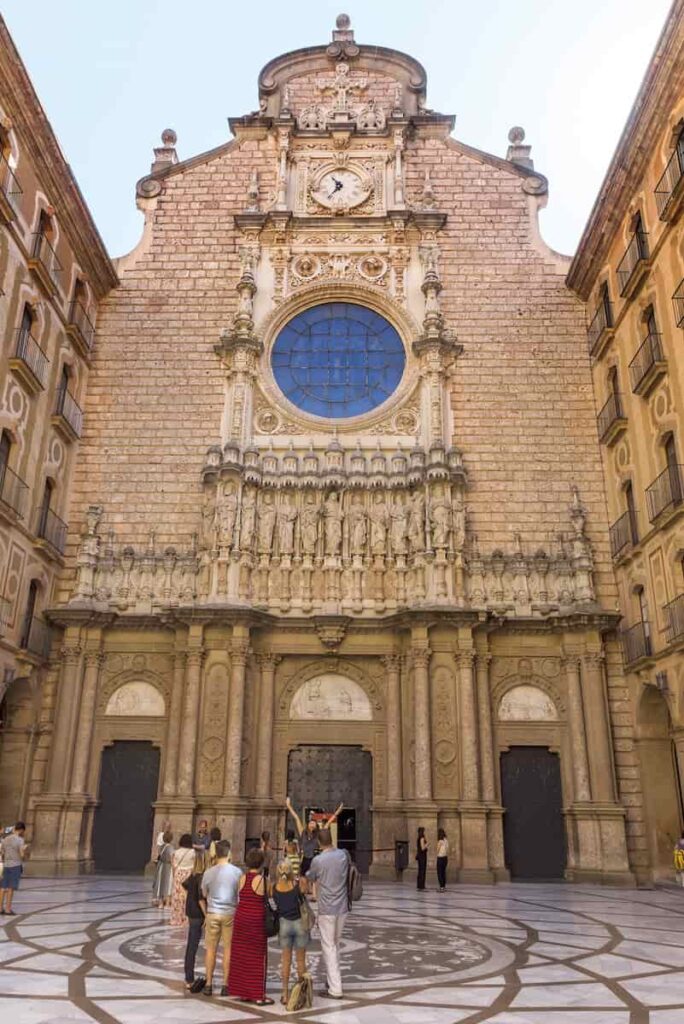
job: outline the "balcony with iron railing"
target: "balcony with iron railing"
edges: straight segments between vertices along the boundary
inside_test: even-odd
[[[646,234],[642,229],[634,232],[623,256],[617,268],[617,275],[621,297],[629,298],[634,294],[648,271],[649,265],[649,254]]]
[[[48,295],[53,295],[58,287],[58,277],[62,269],[53,246],[44,232],[35,232],[32,252],[27,262],[29,269],[33,272]]]
[[[67,333],[83,356],[88,356],[93,348],[95,333],[95,329],[82,303],[75,299],[70,303],[69,318],[66,328]]]
[[[68,528],[66,523],[51,510],[41,506],[35,510],[35,535],[39,546],[43,547],[46,545],[60,555],[64,553]]]
[[[609,528],[609,536],[612,558],[617,559],[625,554],[638,544],[639,537],[636,511],[632,512],[628,510],[619,517]]]
[[[0,593],[0,636],[4,636],[6,633],[9,625],[11,613],[11,604],[10,600]]]
[[[16,332],[16,338],[14,352],[9,361],[9,366],[31,395],[35,394],[44,389],[46,385],[49,360],[32,334],[26,327],[21,327]]]
[[[655,196],[660,220],[669,221],[673,219],[681,205],[681,200],[683,192],[684,172],[683,156],[680,145],[677,145],[655,189]]]
[[[621,638],[625,662],[630,665],[641,659],[652,656],[652,648],[649,623],[640,622],[621,631]]]
[[[664,356],[661,343],[661,334],[650,332],[642,342],[629,365],[630,378],[633,392],[644,397],[648,396],[667,371],[667,363]]]
[[[22,189],[13,171],[10,167],[7,159],[3,154],[0,158],[0,216],[6,223],[14,220],[17,214],[19,198],[23,194]]]
[[[20,648],[42,661],[47,661],[49,657],[52,639],[52,630],[44,620],[34,615],[30,621],[24,628],[19,644]]]
[[[666,605],[664,609],[667,615],[666,638],[669,644],[675,643],[684,640],[684,594],[681,594]]]
[[[597,419],[598,430],[600,442],[609,446],[613,445],[627,428],[627,418],[624,412],[621,395],[613,391],[599,413]]]
[[[684,327],[684,278],[679,284],[675,292],[672,297],[675,319],[677,327]]]
[[[67,441],[77,440],[81,435],[83,414],[80,407],[68,389],[61,386],[57,394],[55,409],[52,419],[53,424]]]
[[[590,356],[598,358],[604,351],[613,334],[613,326],[612,307],[610,302],[606,300],[601,300],[594,314],[587,331],[587,337]]]
[[[649,521],[653,522],[665,512],[681,505],[684,494],[684,467],[674,464],[667,467],[653,482],[646,490],[647,506]]]
[[[0,514],[13,521],[24,518],[26,513],[26,507],[29,489],[26,483],[6,465],[0,464]]]

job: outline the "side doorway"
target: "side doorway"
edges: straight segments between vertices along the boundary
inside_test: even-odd
[[[505,808],[504,825],[505,862],[513,880],[555,880],[564,878],[566,865],[566,847],[564,821],[562,810],[562,790],[559,755],[542,746],[514,746],[501,754],[501,779],[502,803]]]
[[[160,750],[148,741],[117,741],[104,749],[102,755],[99,791],[99,803],[95,814],[93,832],[93,858],[96,871],[137,873],[144,870],[150,858],[154,817],[154,803],[157,799],[160,764]]]

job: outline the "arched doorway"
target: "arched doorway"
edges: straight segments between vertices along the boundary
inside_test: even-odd
[[[681,831],[683,816],[676,752],[672,738],[672,723],[666,699],[656,687],[648,685],[644,690],[637,711],[637,740],[640,762],[645,809],[649,858],[655,877],[671,877],[673,872],[672,853],[674,844]]]
[[[345,806],[338,820],[337,846],[348,849],[362,873],[368,873],[372,857],[372,822],[371,818],[372,786],[372,758],[370,752],[354,746],[303,744],[290,751],[288,762],[288,790],[294,806],[300,812],[319,811],[332,812],[342,800]]]
[[[147,741],[119,740],[104,748],[102,755],[99,790],[99,804],[95,813],[92,846],[95,869],[100,871],[133,872],[143,871],[150,857],[154,816],[154,803],[157,798],[160,761],[160,749]]]

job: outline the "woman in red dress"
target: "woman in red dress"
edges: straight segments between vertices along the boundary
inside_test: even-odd
[[[261,870],[264,858],[262,850],[254,849],[247,852],[245,860],[247,871],[240,882],[239,902],[234,919],[228,987],[229,996],[258,1005],[272,1005],[274,1000],[266,996],[267,941],[265,927],[265,883]]]

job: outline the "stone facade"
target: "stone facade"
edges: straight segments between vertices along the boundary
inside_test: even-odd
[[[570,271],[568,283],[588,305],[588,335],[609,508],[611,549],[619,590],[626,675],[624,684],[611,693],[618,769],[623,778],[634,864],[669,877],[672,869],[672,840],[681,830],[681,796],[675,773],[684,781],[682,702],[684,698],[684,505],[684,364],[681,353],[684,308],[682,196],[684,192],[684,42],[683,4],[674,4]],[[647,798],[643,802],[638,791],[639,773]]]
[[[617,637],[616,588],[582,298],[566,287],[569,261],[544,246],[536,218],[547,197],[547,181],[534,169],[521,129],[512,129],[506,160],[473,149],[452,138],[453,118],[427,108],[425,71],[415,60],[391,49],[359,46],[343,16],[330,44],[279,56],[260,72],[258,111],[231,121],[232,142],[179,163],[174,132],[165,132],[150,173],[137,183],[137,200],[146,222],[139,246],[116,264],[121,284],[102,299],[88,384],[83,444],[73,471],[65,565],[49,615],[61,638],[39,692],[46,737],[43,760],[26,758],[31,787],[23,806],[33,827],[33,869],[72,872],[92,867],[92,836],[103,752],[118,740],[149,740],[162,752],[156,822],[170,818],[178,832],[204,817],[217,822],[239,850],[266,826],[282,840],[289,754],[298,746],[332,743],[360,747],[372,755],[372,871],[391,872],[394,841],[444,826],[451,837],[453,875],[477,881],[507,878],[499,756],[522,745],[549,749],[559,754],[568,878],[630,883],[649,874],[652,862],[644,853],[641,772],[624,718],[628,696]],[[282,328],[301,312],[329,302],[358,304],[386,318],[402,340],[406,366],[395,392],[370,412],[332,420],[305,412],[285,397],[274,375],[271,352]]]

